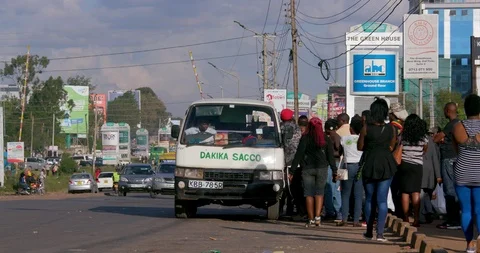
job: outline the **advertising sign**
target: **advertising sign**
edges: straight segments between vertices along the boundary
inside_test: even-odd
[[[138,102],[138,108],[141,109],[141,92],[138,90],[109,90],[107,94],[107,102],[110,102],[123,95],[128,92],[132,92],[136,101]]]
[[[311,100],[309,96],[305,94],[302,93],[298,93],[298,98],[299,108],[300,112],[307,112],[310,110],[311,106]],[[294,110],[294,92],[292,91],[288,91],[287,94],[287,108]]]
[[[480,66],[480,37],[477,37],[471,36],[471,53],[472,65],[475,66]]]
[[[340,114],[345,112],[346,110],[346,87],[344,86],[331,86],[328,90],[328,118],[335,118]]]
[[[404,43],[404,79],[418,79],[422,78],[431,79],[438,79],[439,66],[438,57],[438,15],[418,14],[408,14],[404,15],[405,22],[404,26],[405,30]]]
[[[117,146],[119,142],[119,139],[118,132],[102,132],[102,145],[105,146]]]
[[[354,51],[352,54],[352,64],[353,62],[351,94],[356,95],[398,95],[399,89],[398,80],[398,76],[397,72],[398,68],[397,54],[394,52],[375,52],[371,53]]]
[[[97,111],[103,118],[103,122],[106,123],[107,117],[107,95],[105,94],[90,94],[90,98],[92,101],[95,111]]]
[[[64,86],[64,90],[66,91],[67,95],[66,101],[72,100],[74,104],[74,107],[70,109],[67,107],[68,103],[64,103],[61,108],[65,113],[65,118],[61,120],[61,130],[63,133],[74,134],[85,134],[87,133],[89,105],[89,86]]]
[[[401,46],[403,42],[402,43],[403,38],[403,34],[399,32],[394,32],[393,34],[390,32],[376,32],[372,33],[368,32],[364,32],[360,33],[356,32],[347,33],[346,38],[346,45],[351,45],[374,46],[378,45],[387,46]]]
[[[4,147],[4,130],[3,125],[4,127],[4,122],[3,111],[4,113],[3,107],[0,107],[0,152],[0,187],[4,187],[5,171],[5,166]]]
[[[7,142],[7,162],[10,163],[17,163],[24,162],[24,142]]]
[[[317,94],[317,103],[315,108],[318,117],[323,120],[326,120],[328,116],[328,94]]]
[[[287,100],[286,102],[287,96],[287,91],[284,89],[265,89],[264,92],[264,101],[273,105],[279,113],[284,109],[287,108]]]

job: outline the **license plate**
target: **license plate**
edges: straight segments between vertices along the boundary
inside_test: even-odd
[[[108,180],[104,180],[104,183],[107,184],[108,182]]]
[[[190,180],[189,183],[189,188],[193,188],[208,189],[223,189],[223,182],[213,181],[206,181],[194,180]]]
[[[82,182],[76,182],[77,185],[82,185]]]
[[[135,188],[141,188],[144,186],[141,184],[131,184],[130,187]]]

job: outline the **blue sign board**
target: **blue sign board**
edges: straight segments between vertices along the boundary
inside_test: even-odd
[[[353,77],[351,94],[356,95],[394,95],[398,94],[398,87],[397,83],[398,71],[397,73],[398,66],[396,53],[376,53],[372,54],[364,53],[359,54],[353,54],[353,72],[352,77]]]

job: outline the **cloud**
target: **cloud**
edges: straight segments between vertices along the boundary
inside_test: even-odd
[[[152,0],[99,1],[65,0],[39,1],[31,0],[17,1],[1,0],[0,5],[0,20],[6,29],[0,33],[2,60],[25,53],[27,44],[32,45],[32,53],[47,56],[51,58],[59,57],[119,52],[188,44],[253,34],[246,32],[232,21],[237,20],[254,31],[262,32],[268,1],[243,0],[162,1]],[[72,75],[81,74],[91,77],[100,93],[115,88],[127,89],[150,86],[166,104],[169,111],[178,116],[183,114],[188,103],[200,97],[193,71],[189,61],[188,50],[192,51],[196,59],[237,54],[240,45],[240,54],[256,52],[258,45],[255,38],[249,37],[244,39],[207,45],[153,52],[57,61],[52,61],[47,70],[90,68],[186,60],[186,63],[129,68],[45,73],[41,76],[58,75],[67,78]],[[240,79],[241,95],[260,97],[258,88],[257,67],[259,60],[256,55],[242,57],[211,60],[218,67],[237,73]],[[214,97],[220,97],[220,86],[224,87],[225,96],[234,97],[237,93],[237,81],[222,74],[204,61],[197,60],[196,66],[204,91]],[[343,20],[327,26],[313,26],[300,21],[303,28],[316,35],[326,37],[343,36],[350,26],[365,22],[379,7],[376,0],[371,0],[363,9]],[[354,2],[345,0],[301,0],[299,10],[313,16],[328,16],[342,11]],[[317,70],[300,61],[299,66],[300,91],[311,95],[324,92],[327,86]],[[285,26],[286,13],[278,0],[272,2],[265,32],[273,32],[276,25],[278,33]],[[277,82],[283,85],[288,63],[288,51],[285,51],[277,77]],[[388,21],[398,25],[408,8],[408,1],[404,2]],[[333,46],[314,45],[321,57],[333,56]],[[313,65],[318,60],[304,48],[300,48],[300,56]],[[351,12],[326,20],[309,20],[317,22],[335,21]],[[291,41],[288,35],[284,49],[291,48]],[[339,43],[339,51],[344,50],[344,43]],[[282,9],[278,25],[277,20],[280,9]],[[332,42],[332,40],[314,39],[319,41]],[[344,71],[339,71],[341,82]],[[307,47],[312,47],[309,42],[304,41]],[[280,36],[275,42],[280,45]],[[345,58],[340,58],[340,66]],[[292,77],[289,81],[291,89]]]

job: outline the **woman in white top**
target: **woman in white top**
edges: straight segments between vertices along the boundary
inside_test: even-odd
[[[354,220],[353,227],[362,227],[361,223],[359,222],[362,211],[363,195],[363,186],[362,177],[358,178],[357,175],[360,167],[359,163],[362,155],[362,151],[358,151],[357,146],[358,139],[363,126],[362,118],[353,117],[351,121],[350,128],[351,135],[341,137],[341,149],[343,154],[344,168],[346,168],[348,172],[348,180],[341,180],[341,193],[342,205],[341,209],[342,215],[342,222],[336,224],[339,226],[345,226],[347,223],[350,206],[350,197],[353,188],[354,200],[354,209],[353,218]]]

